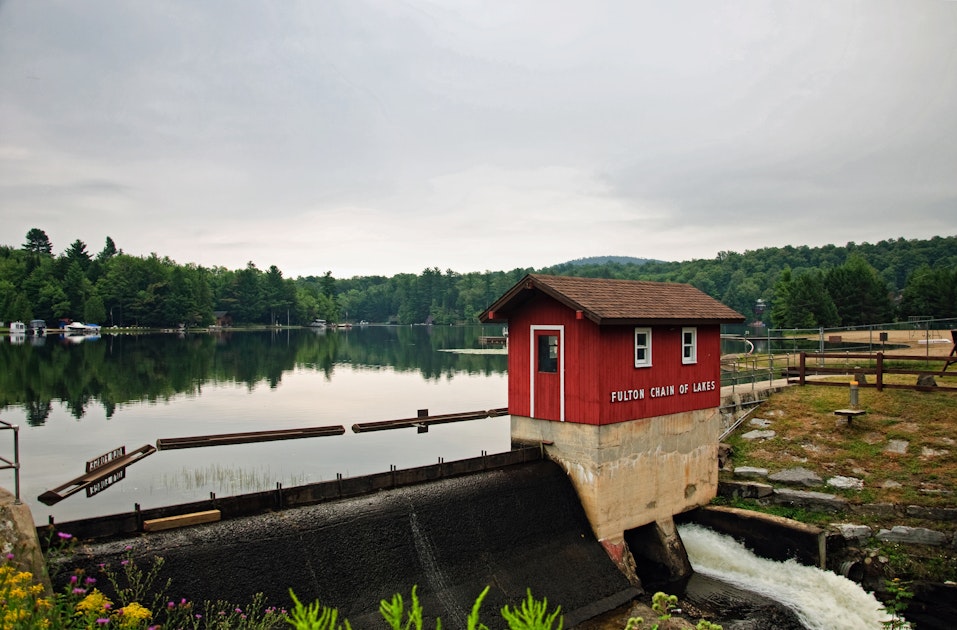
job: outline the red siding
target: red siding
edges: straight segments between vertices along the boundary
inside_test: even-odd
[[[652,367],[634,368],[634,326],[598,326],[588,319],[577,319],[574,311],[539,293],[509,319],[509,412],[516,415],[530,416],[530,332],[531,326],[564,326],[565,382],[565,420],[589,424],[606,424],[714,407],[720,405],[720,326],[697,326],[697,363],[689,365],[681,364],[681,326],[652,326]],[[630,399],[628,392],[643,392],[644,398]],[[623,392],[615,401],[611,392]],[[559,420],[557,416],[543,419]]]
[[[651,417],[718,406],[720,402],[720,327],[715,325],[697,327],[697,360],[695,364],[684,365],[681,361],[681,327],[673,326],[652,327],[652,367],[634,368],[634,326],[603,329],[603,360],[600,367],[601,425],[640,418]],[[625,401],[612,401],[612,392],[643,391],[644,399],[628,400],[629,394],[624,395]]]

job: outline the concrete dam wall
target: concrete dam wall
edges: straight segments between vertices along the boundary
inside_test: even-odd
[[[438,615],[446,628],[463,628],[473,602],[486,585],[492,587],[482,607],[482,619],[493,628],[503,605],[521,603],[529,587],[536,598],[548,597],[550,609],[561,604],[566,628],[622,604],[637,594],[594,536],[573,487],[559,465],[545,460],[447,479],[332,502],[83,546],[67,567],[83,566],[90,575],[97,575],[100,562],[117,566],[128,552],[145,569],[156,555],[166,559],[161,577],[172,577],[171,596],[195,601],[223,599],[241,605],[261,590],[271,605],[289,606],[291,587],[302,602],[317,601],[336,608],[358,628],[385,627],[378,612],[379,602],[399,592],[406,601],[415,584],[431,626]]]

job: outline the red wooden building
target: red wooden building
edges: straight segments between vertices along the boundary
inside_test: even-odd
[[[719,406],[720,391],[720,324],[744,322],[743,316],[688,284],[552,276],[529,274],[479,316],[483,322],[508,322],[508,401],[510,414],[540,419],[602,425]]]
[[[508,323],[508,396],[512,442],[541,444],[550,458],[563,467],[574,485],[596,537],[629,578],[639,582],[632,545],[657,549],[676,578],[686,577],[690,568],[674,526],[673,515],[707,504],[716,495],[718,480],[717,454],[720,425],[720,324],[743,322],[745,317],[689,285],[637,281],[530,275],[521,280],[480,316],[482,321]]]

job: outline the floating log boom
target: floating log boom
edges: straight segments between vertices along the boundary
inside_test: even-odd
[[[161,438],[157,440],[156,447],[160,450],[166,450],[190,448],[281,440],[338,435],[345,434],[345,428],[339,424],[334,426],[327,426],[234,433],[174,438]]]
[[[496,409],[440,415],[422,415],[415,418],[359,423],[351,425],[353,432],[357,433],[414,427],[420,429],[429,425],[481,419],[506,415],[508,414],[508,408],[496,408]]]

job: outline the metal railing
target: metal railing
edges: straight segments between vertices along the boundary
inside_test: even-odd
[[[0,420],[0,430],[13,430],[13,441],[14,449],[13,461],[1,456],[0,461],[4,464],[0,466],[0,470],[12,469],[14,472],[15,504],[19,505],[21,503],[20,496],[20,472],[19,449],[19,426]]]

